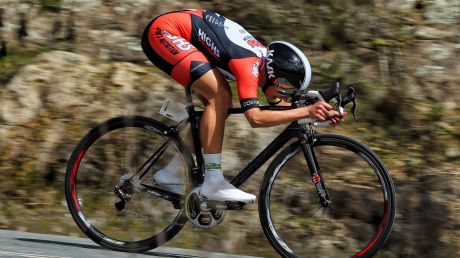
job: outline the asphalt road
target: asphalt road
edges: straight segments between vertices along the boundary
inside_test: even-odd
[[[247,256],[240,256],[218,253],[211,253],[192,250],[164,247],[160,247],[148,252],[141,254],[134,254],[111,251],[103,248],[88,239],[82,238],[60,236],[20,232],[14,231],[0,230],[0,257],[10,258],[14,257],[43,258],[78,258],[82,257],[95,258],[101,258],[105,257],[116,258],[151,258],[155,257],[170,258],[230,258],[256,258]]]

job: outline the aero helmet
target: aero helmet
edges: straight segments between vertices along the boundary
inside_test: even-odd
[[[278,92],[284,95],[291,95],[298,90],[302,91],[308,88],[311,78],[311,66],[306,56],[296,47],[289,43],[281,41],[275,41],[268,45],[267,61],[266,64],[268,78],[274,82],[275,88]]]

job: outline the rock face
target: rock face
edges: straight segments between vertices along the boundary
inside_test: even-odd
[[[144,85],[152,83],[155,76],[150,77],[148,69],[127,63],[94,64],[88,57],[68,52],[56,51],[42,54],[32,64],[25,67],[6,85],[3,96],[1,119],[9,124],[18,125],[25,125],[37,117],[40,112],[50,109],[78,111],[75,109],[93,102],[93,108],[90,113],[98,113],[98,109],[107,110],[109,117],[111,112],[120,112],[125,109],[123,103],[145,99],[148,94],[147,89]],[[159,87],[155,91],[160,95],[167,90],[163,87]]]
[[[460,162],[459,106],[460,42],[459,33],[460,5],[457,1],[434,0],[430,1],[403,0],[381,1],[352,0],[338,1],[291,1],[245,0],[239,5],[224,1],[195,2],[191,1],[92,1],[88,0],[36,1],[8,0],[0,6],[0,43],[5,41],[6,56],[0,56],[0,74],[16,66],[16,72],[0,87],[0,228],[71,234],[79,234],[64,205],[62,187],[66,162],[75,144],[93,126],[109,118],[120,115],[143,115],[170,122],[157,114],[165,98],[183,101],[183,89],[147,62],[139,43],[145,24],[160,13],[178,9],[202,7],[215,10],[240,23],[265,43],[274,40],[289,40],[303,48],[312,64],[314,73],[312,88],[317,89],[328,86],[332,78],[341,77],[345,83],[356,83],[359,95],[359,123],[353,123],[350,118],[343,127],[333,128],[330,132],[346,134],[371,146],[387,164],[397,187],[398,210],[394,231],[381,257],[458,257],[460,253],[460,217],[458,213]],[[258,224],[257,210],[255,206],[240,214],[232,213],[220,229],[199,233],[203,240],[197,242],[194,231],[187,231],[171,244],[200,248],[219,248],[226,251],[275,257]],[[227,176],[233,176],[284,127],[270,129],[251,129],[242,115],[228,119],[224,151],[224,165]],[[17,62],[17,55],[28,50],[42,52],[28,63]],[[261,172],[243,188],[256,194]],[[25,219],[16,218],[21,213]]]

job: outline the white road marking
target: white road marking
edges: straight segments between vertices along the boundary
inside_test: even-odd
[[[14,256],[18,257],[22,257],[39,258],[72,258],[70,257],[54,256],[42,255],[36,254],[22,253],[12,252],[0,251],[0,257]]]

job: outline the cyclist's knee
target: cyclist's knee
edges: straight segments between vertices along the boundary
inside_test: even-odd
[[[222,107],[227,109],[232,108],[233,104],[232,103],[232,93],[227,83],[226,83],[225,87],[221,87],[223,88],[218,94],[216,97],[216,99],[217,105],[221,105]]]
[[[217,69],[213,69],[194,82],[192,85],[192,90],[199,95],[203,103],[207,106],[213,106],[219,109],[227,109],[232,107],[232,93],[230,87],[228,83],[222,75]]]

